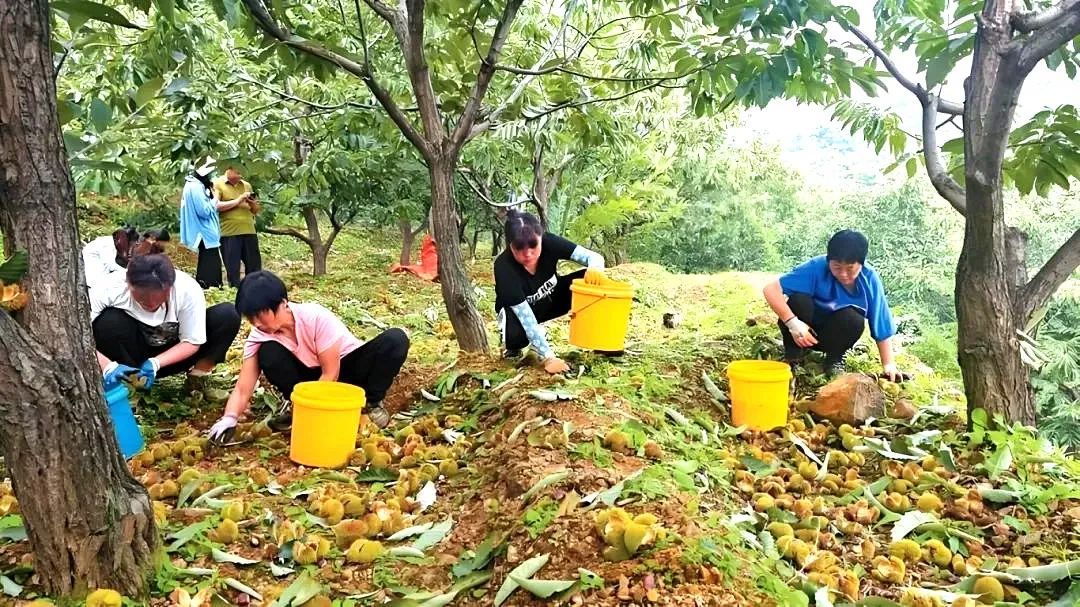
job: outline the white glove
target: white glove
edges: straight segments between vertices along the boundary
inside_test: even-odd
[[[808,325],[796,316],[794,316],[785,322],[786,327],[787,326],[793,337],[800,338],[811,334],[811,327]]]
[[[208,436],[211,441],[220,442],[225,442],[225,437],[237,426],[237,418],[231,415],[225,415],[215,423],[208,432]]]

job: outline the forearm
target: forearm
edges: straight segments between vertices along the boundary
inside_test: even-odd
[[[877,345],[882,365],[884,368],[894,363],[894,356],[891,344],[891,337],[877,342]]]
[[[792,311],[782,290],[778,281],[768,284],[763,290],[763,294],[768,304],[781,321],[787,321],[796,315]]]
[[[238,419],[247,411],[261,371],[258,366],[257,357],[251,356],[243,361],[237,382],[229,397],[223,414]]]
[[[112,361],[102,353],[96,350],[96,355],[98,363],[102,371],[104,372],[106,368]]]
[[[555,357],[554,352],[549,345],[540,329],[540,325],[536,318],[534,313],[527,302],[523,302],[511,308],[511,312],[515,315],[521,324],[528,339],[530,344],[535,348],[542,359],[545,360]]]
[[[219,212],[224,212],[229,211],[239,206],[242,201],[243,203],[243,198],[239,198],[229,201],[216,201],[216,207]]]
[[[186,342],[181,342],[155,357],[158,362],[160,367],[165,367],[185,360],[196,354],[200,346]]]
[[[576,262],[591,269],[599,269],[601,270],[605,268],[605,261],[602,255],[579,245],[578,245],[571,254],[571,259]]]

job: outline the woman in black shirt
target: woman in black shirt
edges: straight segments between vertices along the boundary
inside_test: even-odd
[[[547,342],[540,323],[568,314],[571,307],[571,282],[578,278],[584,278],[587,283],[600,283],[603,278],[604,260],[601,255],[554,234],[545,232],[538,218],[533,214],[509,211],[504,228],[508,248],[497,257],[494,263],[496,308],[506,357],[517,356],[525,346],[531,345],[543,360],[545,370],[553,374],[568,371],[568,365],[557,357]],[[560,260],[573,260],[587,268],[561,277],[557,273],[557,265]]]

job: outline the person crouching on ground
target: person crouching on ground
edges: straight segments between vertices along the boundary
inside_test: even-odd
[[[506,357],[517,357],[525,346],[531,345],[539,355],[547,372],[553,374],[569,371],[569,366],[557,356],[547,342],[540,323],[563,316],[570,312],[572,297],[570,286],[574,279],[582,278],[589,284],[603,283],[604,258],[598,254],[559,236],[546,232],[535,215],[510,210],[504,228],[508,248],[497,257],[494,263],[496,301],[495,306]],[[557,275],[557,265],[560,260],[573,260],[587,268],[564,276]]]
[[[237,384],[230,395],[223,416],[208,432],[212,441],[225,442],[248,406],[261,373],[286,399],[270,425],[281,431],[291,426],[291,395],[297,383],[309,381],[336,381],[359,386],[365,390],[368,418],[381,428],[389,424],[389,415],[382,405],[382,400],[405,362],[411,344],[405,332],[397,327],[387,330],[366,343],[357,338],[335,314],[317,303],[298,303],[289,301],[286,286],[280,278],[267,270],[248,274],[241,282],[236,297],[237,309],[253,326],[244,346],[243,360]]]
[[[860,338],[868,321],[872,338],[876,341],[885,377],[893,381],[901,381],[903,377],[894,362],[891,339],[895,332],[895,325],[879,275],[866,261],[869,243],[863,234],[848,229],[833,234],[827,245],[827,255],[816,257],[800,265],[765,287],[762,294],[778,317],[785,350],[785,360],[794,366],[800,363],[808,348],[824,352],[826,374],[832,376],[843,372],[844,356]]]
[[[151,388],[157,378],[186,372],[188,391],[205,391],[207,377],[214,366],[222,362],[240,327],[240,317],[232,303],[223,303],[207,308],[203,291],[191,276],[175,269],[167,256],[159,253],[132,257],[124,273],[114,273],[90,287],[89,295],[94,340],[106,387],[111,387],[126,377],[145,389]]]
[[[123,273],[131,257],[136,255],[159,254],[164,252],[164,246],[158,243],[170,241],[170,234],[165,230],[149,230],[140,235],[136,228],[128,226],[114,230],[112,236],[102,236],[87,243],[82,250],[82,257],[87,285],[91,286],[115,272]]]

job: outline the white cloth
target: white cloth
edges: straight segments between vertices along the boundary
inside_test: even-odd
[[[176,280],[165,305],[154,312],[145,310],[132,298],[126,279],[126,273],[113,273],[89,289],[92,322],[108,307],[120,309],[141,323],[150,327],[158,327],[165,323],[178,323],[180,341],[196,345],[206,344],[206,304],[203,291],[193,277],[181,271],[176,271]]]
[[[117,251],[112,235],[107,235],[95,239],[86,244],[82,250],[82,255],[86,280],[89,287],[103,281],[110,275],[118,272],[123,273],[126,269],[116,263]]]

